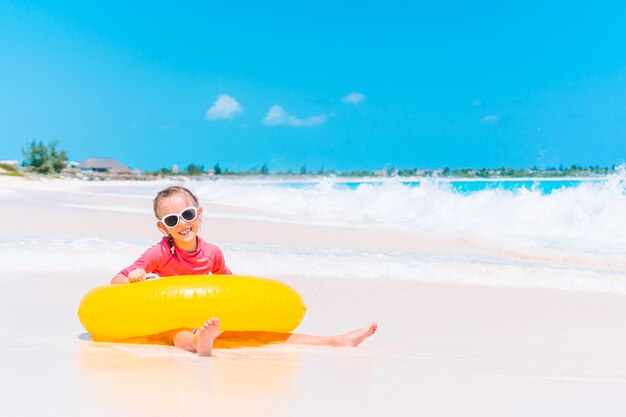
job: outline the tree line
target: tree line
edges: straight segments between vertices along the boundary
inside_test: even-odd
[[[605,175],[616,172],[617,166],[606,167],[596,166],[584,166],[575,164],[544,169],[535,167],[526,169],[505,167],[497,168],[447,168],[439,169],[403,168],[402,169],[390,168],[375,171],[365,170],[353,170],[347,171],[327,170],[323,166],[315,170],[309,169],[305,166],[301,166],[299,170],[271,171],[266,161],[260,165],[246,170],[236,171],[221,167],[220,163],[216,163],[211,169],[206,170],[203,164],[189,163],[184,170],[176,172],[171,168],[161,168],[155,171],[145,171],[146,175],[167,176],[175,175],[198,176],[209,174],[217,176],[240,176],[257,175],[296,176],[325,176],[330,175],[344,177],[367,177],[374,176],[425,177],[434,176],[464,178],[537,177],[557,177]],[[22,165],[28,170],[40,174],[50,174],[59,173],[66,167],[68,160],[67,152],[58,148],[58,141],[51,141],[46,145],[41,141],[32,140],[22,151],[24,158]],[[2,163],[1,168],[10,175],[16,174],[15,168]]]

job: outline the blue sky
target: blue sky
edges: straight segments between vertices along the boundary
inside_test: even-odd
[[[89,157],[113,157],[134,168],[151,169],[193,163],[242,170],[268,163],[270,169],[350,169],[474,167],[548,167],[573,164],[610,165],[623,163],[626,156],[626,6],[616,2],[559,2],[447,1],[429,2],[389,1],[244,2],[240,1],[131,2],[0,1],[0,159],[21,159],[21,150],[30,140],[58,141],[76,162]]]

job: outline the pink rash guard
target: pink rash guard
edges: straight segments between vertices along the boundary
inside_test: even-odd
[[[148,249],[131,265],[119,272],[127,277],[131,271],[142,268],[148,273],[155,273],[162,277],[166,276],[187,275],[222,274],[228,275],[233,274],[226,265],[222,251],[218,247],[203,240],[197,236],[197,251],[190,253],[184,251],[174,244],[175,252],[172,256],[168,241],[165,236],[161,241]]]

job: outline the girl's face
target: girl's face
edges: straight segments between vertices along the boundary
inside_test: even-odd
[[[161,200],[158,204],[157,209],[159,220],[157,226],[165,235],[171,235],[177,245],[182,249],[186,251],[195,251],[197,243],[196,239],[201,221],[202,213],[202,208],[197,208],[197,216],[192,221],[186,221],[181,214],[187,209],[195,207],[192,199],[184,193],[177,193]],[[169,215],[177,215],[177,224],[173,227],[167,227],[162,220]]]

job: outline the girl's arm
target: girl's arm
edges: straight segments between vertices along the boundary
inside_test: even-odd
[[[211,272],[212,274],[233,275],[231,271],[226,265],[223,253],[219,248],[215,247],[216,250],[214,258],[214,262],[213,269]]]
[[[137,282],[144,280],[146,277],[146,271],[142,269],[137,269],[132,271],[126,276],[123,274],[119,273],[111,279],[111,284],[125,284]]]
[[[111,281],[111,284],[125,284],[129,283],[128,277],[122,274],[119,273],[113,277]]]
[[[123,270],[112,278],[111,284],[126,284],[141,281],[146,278],[146,270],[152,272],[161,261],[163,252],[167,256],[169,256],[169,248],[165,239],[145,251],[133,264]]]

